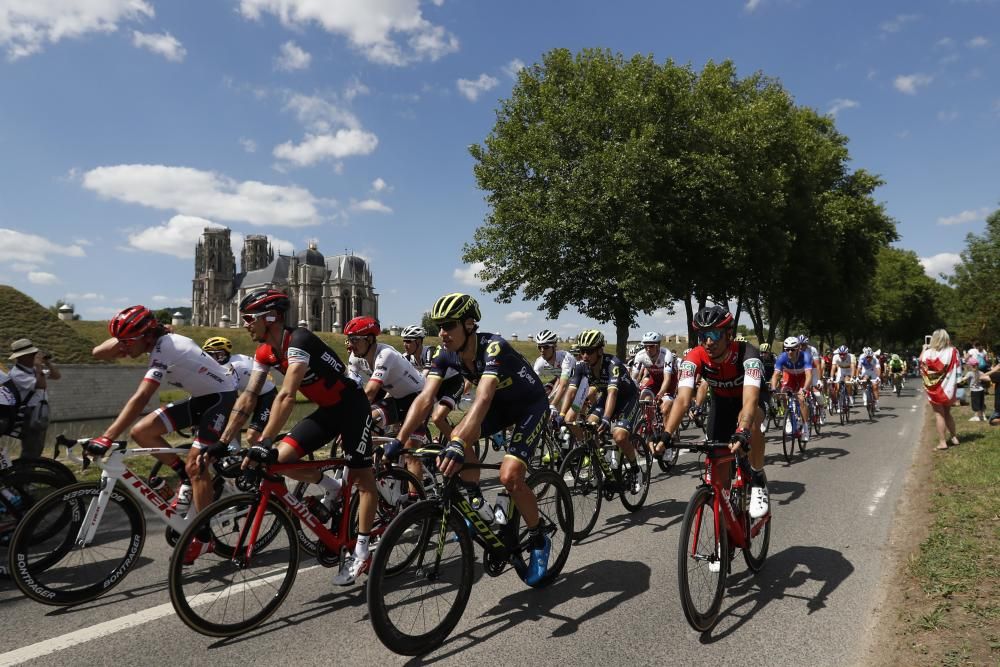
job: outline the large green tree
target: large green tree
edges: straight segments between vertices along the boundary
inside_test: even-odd
[[[877,267],[873,282],[872,297],[863,310],[864,317],[870,324],[869,335],[876,338],[870,344],[876,344],[884,350],[918,349],[925,335],[944,325],[944,319],[938,308],[936,297],[938,292],[935,281],[927,276],[915,252],[889,247],[881,249],[877,258]]]
[[[1000,292],[997,288],[1000,283],[1000,210],[996,210],[986,219],[986,231],[982,235],[969,234],[966,239],[966,246],[961,255],[961,259],[949,281],[955,289],[956,313],[955,329],[949,333],[958,341],[968,341],[977,340],[986,344],[1000,343]]]

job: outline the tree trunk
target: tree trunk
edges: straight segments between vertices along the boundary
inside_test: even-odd
[[[691,296],[684,299],[688,336],[687,343],[687,347],[693,347],[692,342],[695,338],[694,331],[692,325],[694,311],[691,301]]]
[[[631,322],[615,319],[616,335],[616,355],[619,359],[625,361],[627,354],[627,346],[628,338]]]

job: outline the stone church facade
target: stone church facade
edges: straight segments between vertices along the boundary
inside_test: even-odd
[[[277,255],[265,235],[246,235],[240,257],[240,268],[238,272],[231,242],[231,231],[227,228],[206,228],[195,250],[195,272],[192,290],[192,324],[198,326],[226,326],[239,324],[238,304],[247,293],[260,288],[275,288],[288,293],[292,304],[287,320],[289,327],[304,321],[312,330],[340,332],[349,319],[362,315],[378,317],[378,294],[374,292],[372,272],[365,260],[350,253],[325,257],[314,242],[307,249],[293,255]]]

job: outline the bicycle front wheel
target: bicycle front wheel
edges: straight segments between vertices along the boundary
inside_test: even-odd
[[[34,506],[25,516],[14,533],[9,550],[9,563],[12,579],[25,595],[40,603],[57,606],[73,605],[95,599],[119,584],[136,564],[143,548],[146,531],[145,519],[136,501],[120,488],[113,488],[108,503],[89,543],[81,545],[79,537],[89,510],[96,507],[101,490],[100,483],[83,482],[64,487]]]
[[[272,499],[262,508],[257,494],[241,494],[224,498],[206,507],[181,535],[170,561],[168,583],[171,601],[178,615],[187,626],[204,635],[223,637],[238,635],[259,625],[272,615],[287,595],[296,577],[299,561],[299,546],[293,522],[282,506]],[[191,541],[210,533],[212,549],[190,562],[185,562]],[[247,548],[251,538],[252,526],[258,517],[260,521],[258,536],[266,535],[268,540],[257,539],[252,550]]]
[[[633,437],[636,454],[636,469],[633,474],[637,475],[636,484],[631,483],[628,469],[625,464],[620,469],[622,480],[620,495],[621,500],[625,508],[630,512],[638,511],[643,505],[648,494],[653,463],[651,454],[647,448],[640,448]]]
[[[719,612],[729,569],[728,540],[723,517],[715,515],[713,504],[715,494],[710,486],[700,486],[692,496],[684,513],[678,552],[678,577],[680,598],[685,617],[692,628],[700,632],[708,631],[715,625]]]
[[[603,474],[588,447],[577,447],[571,451],[564,461],[560,473],[569,491],[573,510],[574,523],[571,533],[572,540],[582,540],[593,530],[599,515],[603,497]]]
[[[546,575],[533,587],[540,588],[548,586],[557,578],[564,566],[569,554],[571,547],[574,522],[571,495],[566,485],[557,473],[546,470],[533,472],[525,482],[536,498],[539,517],[551,542],[550,557]],[[508,535],[513,535],[519,545],[512,550],[511,558],[515,569],[522,579],[527,570],[530,551],[528,527],[523,522],[521,513],[515,504],[511,515]]]
[[[443,643],[459,621],[467,605],[473,584],[474,550],[468,527],[457,511],[452,511],[446,523],[441,500],[433,499],[415,504],[401,512],[384,533],[374,554],[368,580],[368,609],[373,628],[380,641],[390,650],[398,654],[412,656],[425,654]]]
[[[790,464],[795,448],[795,426],[790,413],[786,413],[782,430],[782,444],[784,460]]]
[[[755,573],[759,572],[762,568],[768,552],[772,517],[771,513],[757,520],[750,518],[749,513],[745,513],[744,518],[749,537],[749,548],[743,549],[744,559],[749,569]]]

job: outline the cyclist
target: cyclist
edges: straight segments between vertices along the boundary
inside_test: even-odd
[[[212,477],[205,464],[226,454],[230,438],[224,438],[227,417],[236,399],[237,382],[235,377],[208,355],[190,338],[168,332],[148,308],[138,304],[120,311],[108,324],[110,338],[94,348],[92,354],[96,359],[109,360],[124,357],[137,358],[143,354],[149,353],[149,367],[137,389],[116,418],[101,436],[89,441],[106,453],[118,437],[132,424],[131,437],[143,448],[169,448],[163,435],[197,425],[197,434],[186,463],[173,454],[155,456],[175,471],[181,482],[174,504],[176,509],[192,503],[197,511],[213,501]],[[165,382],[187,391],[191,396],[156,409],[140,419],[143,410]],[[192,562],[199,556],[215,549],[208,535],[193,539],[185,555],[185,563]]]
[[[856,373],[856,357],[851,353],[846,345],[841,345],[834,352],[831,358],[830,385],[832,404],[835,411],[839,412],[839,386],[842,379],[849,394],[850,405],[853,406],[853,379]]]
[[[452,426],[448,418],[449,413],[457,407],[466,389],[466,383],[458,372],[453,369],[449,369],[439,389],[436,404],[431,415],[431,420],[438,430],[441,439],[446,442],[450,436]],[[405,328],[402,333],[406,352],[405,356],[422,374],[426,379],[433,357],[441,351],[441,346],[423,346],[423,342],[426,332],[422,326],[412,325]]]
[[[888,366],[891,373],[891,380],[893,385],[902,384],[902,380],[904,376],[906,368],[906,364],[899,355],[898,353],[893,353],[889,361]]]
[[[600,422],[599,432],[610,431],[615,444],[622,450],[626,461],[626,483],[637,493],[642,479],[636,459],[636,453],[630,437],[640,413],[637,388],[628,372],[627,367],[617,357],[604,354],[605,339],[602,333],[596,330],[584,330],[577,339],[584,359],[577,363],[569,383],[569,391],[563,401],[557,423],[563,420],[570,407],[571,397],[582,384],[586,377],[591,387],[597,388],[597,404],[587,419],[594,424]]]
[[[403,357],[420,371],[424,371],[424,364],[423,357],[426,349],[423,344],[423,340],[426,335],[425,329],[419,325],[409,325],[402,330],[401,335],[403,342]]]
[[[375,426],[383,433],[393,426],[401,424],[414,400],[424,388],[425,377],[396,350],[387,344],[377,342],[377,336],[382,332],[377,319],[367,316],[361,316],[350,320],[344,328],[347,339],[347,348],[350,352],[349,369],[354,375],[363,379],[363,389],[372,406],[371,413]],[[425,419],[414,431],[405,443],[407,448],[418,448],[430,441]],[[418,480],[422,477],[422,467],[418,459],[409,459],[407,467]],[[411,489],[412,494],[416,495],[416,489]]]
[[[758,404],[763,368],[757,349],[747,342],[737,342],[734,338],[734,317],[724,306],[714,305],[699,309],[692,321],[692,327],[697,333],[700,344],[689,352],[681,363],[677,396],[665,426],[664,441],[656,446],[670,446],[673,433],[690,405],[698,376],[703,378],[712,388],[712,404],[706,428],[709,440],[730,443],[730,450],[748,449],[751,468],[751,498],[749,512],[754,519],[767,515],[769,506],[764,469],[764,436],[760,429],[763,414]]]
[[[348,586],[370,567],[369,538],[376,508],[376,490],[371,457],[371,438],[372,420],[369,403],[363,391],[346,375],[347,367],[334,351],[306,327],[290,328],[285,325],[290,302],[285,292],[263,288],[248,293],[240,302],[239,308],[245,326],[252,339],[257,343],[254,368],[246,389],[237,401],[223,436],[227,442],[238,435],[264,386],[270,368],[277,368],[285,377],[275,401],[270,418],[258,442],[250,450],[244,465],[249,468],[262,463],[289,463],[319,449],[339,435],[347,459],[351,479],[357,482],[359,493],[358,534],[354,554],[343,559],[333,583]],[[321,485],[329,496],[337,496],[342,482],[315,469],[286,473],[289,478]],[[303,418],[274,446],[273,441],[290,417],[299,391],[318,406],[313,412]]]
[[[881,380],[882,367],[877,357],[874,353],[871,347],[864,347],[861,355],[857,361],[857,379],[862,382],[866,380],[872,382],[872,392],[875,403],[874,410],[879,412],[879,388]]]
[[[633,379],[637,381],[640,389],[640,398],[644,394],[657,401],[661,413],[665,421],[676,392],[677,379],[676,368],[676,358],[672,351],[661,347],[662,336],[656,332],[646,332],[642,338],[643,349],[635,356],[634,368],[638,370],[637,376],[633,374]]]
[[[774,372],[770,381],[772,391],[777,391],[780,379],[782,391],[799,393],[802,421],[799,425],[803,442],[809,442],[809,430],[808,426],[810,415],[809,405],[805,398],[805,389],[812,386],[813,361],[809,349],[803,350],[799,338],[791,335],[783,341],[784,352],[776,359]]]
[[[824,385],[823,380],[825,368],[823,360],[817,348],[811,345],[808,336],[804,335],[799,335],[800,348],[803,352],[807,351],[811,354],[813,368],[811,380],[812,394],[819,413],[820,425],[825,424],[824,409]]]
[[[232,353],[233,346],[231,341],[225,337],[216,336],[207,339],[203,344],[202,349],[235,377],[238,382],[237,391],[242,393],[246,388],[252,373],[254,362],[252,358],[246,355]],[[273,402],[278,392],[276,387],[269,374],[257,399],[249,422],[247,434],[247,443],[252,446],[257,443],[270,415]]]
[[[769,343],[761,343],[759,347],[759,355],[763,368],[763,378],[770,378],[773,376],[775,367],[776,359],[775,355],[771,352]],[[762,407],[771,401],[771,392],[769,382],[764,382],[761,387],[760,394],[760,404]]]
[[[447,478],[459,472],[465,461],[477,463],[478,459],[471,445],[483,434],[493,434],[513,425],[514,432],[500,468],[500,480],[524,518],[531,546],[530,562],[524,581],[532,587],[541,581],[547,570],[551,541],[544,531],[534,494],[525,483],[527,467],[549,414],[548,401],[541,381],[524,358],[500,335],[478,331],[481,314],[477,301],[467,294],[454,293],[441,296],[432,306],[431,317],[440,330],[442,348],[433,359],[423,390],[413,403],[396,439],[387,444],[384,454],[391,459],[400,454],[406,441],[429,412],[448,370],[452,368],[477,387],[472,405],[452,431],[448,443],[437,460],[440,472]],[[468,469],[460,473],[460,478],[472,499],[472,507],[489,509],[479,488],[479,469]]]

